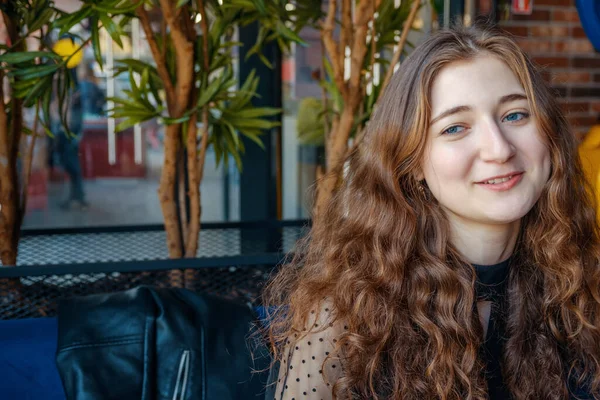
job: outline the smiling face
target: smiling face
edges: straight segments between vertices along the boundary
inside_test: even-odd
[[[505,63],[492,55],[482,55],[470,60],[452,63],[442,69],[434,81],[431,92],[431,118],[420,179],[425,179],[430,190],[445,212],[451,222],[486,224],[507,224],[516,223],[527,214],[538,200],[550,174],[551,167],[550,154],[534,119],[524,90],[517,78]]]

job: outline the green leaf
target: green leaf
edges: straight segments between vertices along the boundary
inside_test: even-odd
[[[252,108],[244,109],[236,111],[235,115],[236,119],[250,119],[277,115],[281,114],[282,110],[278,108],[262,107],[257,108]]]
[[[152,118],[143,119],[145,118],[127,118],[116,125],[115,130],[116,132],[120,132],[132,127],[139,123]]]
[[[94,16],[91,20],[91,31],[92,45],[95,59],[102,69],[103,63],[101,51],[101,47],[99,34],[98,21]]]
[[[248,51],[245,58],[247,60],[254,54],[261,54],[260,51],[262,47],[267,34],[267,30],[263,27],[262,26],[259,30],[255,43]]]
[[[149,68],[144,68],[144,69],[141,75],[140,85],[138,86],[142,89],[144,89],[148,86],[149,78]]]
[[[141,94],[139,89],[135,81],[134,71],[131,67],[129,70],[129,81],[132,93],[134,96],[135,97],[140,97]]]
[[[28,62],[32,61],[39,57],[40,58],[49,58],[57,60],[63,60],[58,54],[52,52],[40,51],[29,51],[27,52],[17,52],[5,53],[0,56],[0,62],[5,62],[9,64],[16,64]]]
[[[258,53],[258,56],[259,58],[268,68],[273,69],[273,66],[271,62],[262,54],[264,53]]]
[[[289,41],[297,43],[306,46],[307,44],[304,40],[300,38],[297,33],[288,28],[283,21],[279,20],[278,19],[276,29],[278,33],[289,40]]]
[[[42,122],[41,125],[43,128],[47,136],[51,138],[55,138],[55,137],[54,133],[53,133],[48,125]]]
[[[264,0],[254,0],[253,2],[258,12],[263,15],[267,15],[267,10]]]
[[[51,8],[47,8],[39,15],[37,19],[30,24],[29,24],[28,28],[29,32],[34,32],[38,30],[42,27],[46,25],[51,20],[55,13],[53,9]]]
[[[81,22],[93,14],[93,9],[87,5],[82,7],[79,11],[71,14],[65,14],[65,16],[60,18],[54,22],[54,26],[60,29],[59,33],[59,37],[63,35],[69,31],[73,26]]]
[[[32,134],[32,130],[26,126],[23,125],[21,128],[23,134],[28,135],[26,136],[30,136]]]
[[[20,91],[26,91],[36,84],[38,80],[32,79],[34,80],[28,80],[24,81],[20,80],[19,81],[15,81],[12,86],[13,90]]]
[[[180,124],[186,122],[190,120],[190,115],[186,115],[179,118],[176,118],[162,117],[161,120],[165,125],[171,125]]]
[[[119,27],[107,14],[99,13],[98,16],[103,26],[107,31],[115,43],[119,44],[119,47],[123,48],[123,44],[120,37],[123,33]]]
[[[30,107],[36,103],[43,91],[50,91],[52,87],[52,76],[47,76],[43,79],[40,79],[31,89],[27,95],[23,103],[25,107]]]
[[[180,8],[189,2],[189,0],[178,0],[176,4],[176,9],[179,9]]]
[[[50,111],[50,106],[52,99],[52,91],[48,91],[43,94],[42,103],[42,109],[43,121],[47,124],[49,125],[51,120]]]
[[[250,131],[244,130],[240,130],[240,131],[243,135],[251,140],[257,144],[261,149],[265,150],[265,148],[264,144],[260,138],[255,134],[250,133]]]
[[[124,2],[115,6],[104,6],[102,3],[93,5],[95,6],[93,7],[99,11],[109,14],[118,15],[128,14],[136,10],[144,1],[133,2],[135,3],[128,5],[127,6],[127,2]]]
[[[224,129],[222,134],[224,138],[228,153],[233,157],[237,167],[240,172],[242,172],[242,163],[239,148],[236,143],[239,141],[237,135],[233,129],[228,127],[228,129]]]
[[[218,78],[211,81],[207,87],[201,93],[197,103],[197,107],[202,107],[213,99],[221,87],[222,83],[221,79]]]
[[[55,64],[50,65],[43,65],[15,70],[11,71],[8,75],[13,77],[17,77],[23,80],[26,80],[38,78],[55,73],[58,70],[59,66]]]

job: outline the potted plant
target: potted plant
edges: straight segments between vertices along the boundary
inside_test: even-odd
[[[152,64],[132,59],[118,60],[114,74],[128,74],[131,86],[126,98],[111,98],[114,105],[110,115],[121,120],[118,131],[150,119],[157,119],[165,125],[165,155],[158,194],[163,214],[170,258],[196,256],[202,209],[200,188],[208,147],[212,146],[219,162],[230,155],[240,169],[244,146],[239,135],[246,136],[262,147],[260,135],[279,124],[273,117],[280,113],[279,109],[252,106],[259,78],[254,73],[239,85],[234,74],[234,59],[231,49],[241,44],[232,40],[234,26],[258,22],[260,29],[256,42],[247,55],[255,54],[268,63],[260,51],[265,43],[275,41],[285,51],[292,42],[302,43],[297,33],[312,17],[313,9],[300,7],[290,11],[279,0],[192,0],[82,0],[80,8],[75,12],[68,14],[56,9],[51,0],[0,0],[0,10],[7,27],[9,43],[0,44],[0,83],[7,83],[8,93],[0,93],[5,100],[0,105],[0,250],[2,265],[15,265],[17,257],[19,232],[25,209],[30,153],[20,154],[18,147],[24,134],[33,132],[35,138],[38,123],[51,133],[40,115],[48,117],[52,91],[58,93],[59,107],[66,108],[71,85],[67,65],[73,54],[64,58],[53,52],[46,40],[49,31],[58,30],[60,36],[85,20],[89,26],[90,36],[82,39],[82,47],[88,44],[92,46],[96,60],[102,65],[100,30],[105,29],[117,45],[121,45],[124,28],[133,18],[138,19],[145,33],[154,60]],[[177,168],[186,168],[188,193],[175,190]],[[184,219],[176,211],[180,195],[188,198],[190,206],[190,216]],[[24,108],[35,108],[35,122],[32,127],[24,127],[22,113]],[[155,31],[150,22],[150,14],[159,14],[163,25]],[[39,46],[35,52],[27,48],[28,39]],[[177,165],[183,153],[187,162]],[[63,113],[63,125],[68,125]]]
[[[323,68],[326,72],[321,83],[323,90],[324,139],[326,164],[323,172],[317,181],[317,195],[313,211],[313,215],[316,221],[342,179],[343,164],[347,156],[361,141],[361,134],[398,64],[402,55],[406,53],[407,38],[422,4],[422,0],[414,0],[398,2],[393,0],[362,0],[355,3],[348,0],[332,0],[328,2],[327,14],[317,24],[324,49]],[[378,82],[376,76],[383,76]]]

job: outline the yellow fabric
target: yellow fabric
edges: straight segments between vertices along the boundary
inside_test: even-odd
[[[597,204],[600,205],[600,125],[596,125],[592,127],[579,147],[579,154],[586,178],[593,189]],[[600,212],[598,212],[599,217],[600,219]]]

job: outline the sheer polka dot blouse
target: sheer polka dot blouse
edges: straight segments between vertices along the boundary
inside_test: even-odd
[[[314,318],[310,321],[315,332],[311,332],[303,335],[299,333],[289,338],[285,350],[283,359],[281,360],[274,400],[332,399],[332,386],[341,375],[343,369],[339,356],[333,353],[338,338],[344,328],[341,324],[331,324],[326,317],[328,309],[326,307],[320,315],[325,317]],[[319,330],[323,327],[327,327],[323,330]]]

